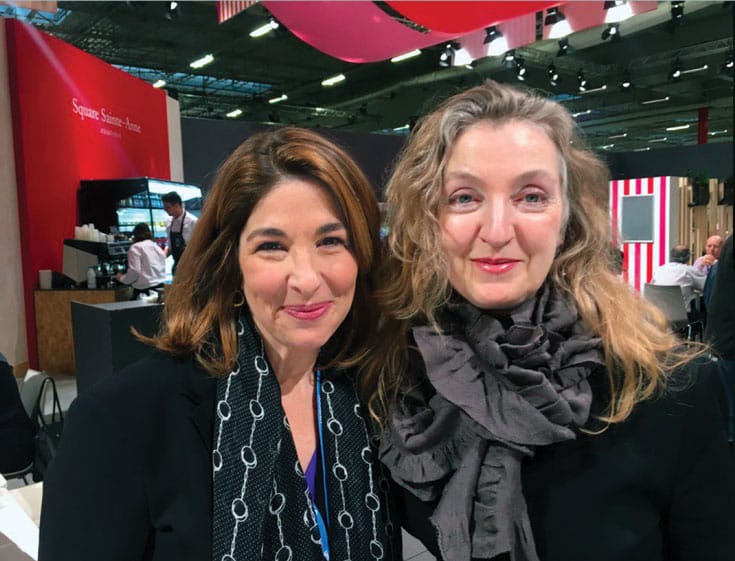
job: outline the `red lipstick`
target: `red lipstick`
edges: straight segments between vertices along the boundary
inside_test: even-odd
[[[472,260],[473,263],[484,272],[491,274],[502,274],[511,271],[520,261],[520,260],[508,258],[477,258]]]
[[[302,320],[313,320],[318,319],[326,313],[331,305],[331,302],[323,302],[319,303],[302,305],[292,305],[284,306],[284,311],[294,318]]]

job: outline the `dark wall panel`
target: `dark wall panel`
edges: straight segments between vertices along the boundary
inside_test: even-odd
[[[184,175],[186,183],[194,183],[208,189],[213,181],[218,168],[235,148],[254,133],[269,128],[269,125],[241,122],[188,118],[181,118],[182,132]],[[377,193],[381,194],[393,161],[403,145],[404,137],[400,136],[382,135],[321,129],[315,130],[341,145],[352,155],[366,173]]]
[[[620,179],[641,177],[698,175],[703,173],[712,178],[719,178],[724,179],[733,174],[733,142],[719,142],[718,143],[676,147],[639,152],[615,153],[604,155],[610,167],[612,179]]]

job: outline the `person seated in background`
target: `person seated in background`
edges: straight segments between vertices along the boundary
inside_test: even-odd
[[[166,255],[153,240],[149,226],[145,223],[138,223],[133,230],[133,243],[127,252],[128,266],[126,274],[117,273],[115,278],[119,283],[132,285],[134,289],[132,300],[136,300],[141,293],[149,294],[150,289],[163,288],[165,277],[165,265]]]
[[[705,276],[709,273],[710,269],[718,259],[723,245],[723,238],[718,235],[713,235],[707,239],[705,247],[705,254],[697,258],[694,263],[693,266],[699,273]]]
[[[679,285],[682,290],[682,294],[686,308],[690,311],[690,305],[696,295],[696,291],[700,292],[703,291],[706,278],[706,275],[699,272],[695,267],[688,265],[690,257],[690,251],[685,245],[677,245],[670,249],[670,261],[655,270],[651,283],[661,285]]]
[[[22,470],[30,465],[33,460],[34,450],[34,438],[36,430],[34,424],[29,418],[25,410],[19,394],[17,382],[13,374],[12,368],[1,353],[0,356],[0,472],[5,476]]]

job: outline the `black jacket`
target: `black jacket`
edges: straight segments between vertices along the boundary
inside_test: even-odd
[[[708,311],[707,326],[707,337],[718,354],[723,358],[729,360],[735,360],[735,261],[733,253],[733,236],[731,235],[725,242],[717,266],[717,274]]]
[[[542,561],[732,561],[735,557],[735,468],[729,451],[722,421],[722,388],[715,368],[709,364],[699,367],[690,367],[683,375],[692,377],[694,384],[682,391],[670,390],[662,397],[639,404],[627,420],[598,435],[579,434],[577,439],[535,449],[537,454],[523,464],[523,487],[539,556]],[[404,491],[405,527],[437,555],[434,532],[428,520],[432,507]]]
[[[107,379],[77,397],[66,418],[61,446],[46,475],[44,483],[39,555],[39,561],[130,561],[147,560],[166,561],[209,560],[211,556],[211,440],[216,381],[190,362],[180,362],[158,355]]]

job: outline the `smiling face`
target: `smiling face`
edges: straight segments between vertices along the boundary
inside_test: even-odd
[[[276,185],[256,204],[240,236],[239,263],[243,278],[243,292],[255,324],[268,350],[282,357],[293,352],[313,354],[315,360],[320,349],[337,330],[351,308],[355,291],[358,268],[350,249],[350,236],[328,192],[318,184],[298,179],[285,179]]]
[[[559,151],[541,127],[525,121],[511,120],[500,125],[485,121],[474,124],[460,133],[449,152],[443,183],[443,195],[439,210],[442,246],[449,266],[449,280],[454,289],[477,308],[494,311],[509,310],[535,294],[549,273],[557,248],[561,244],[564,208]]]

